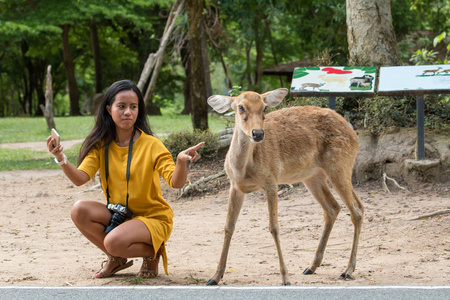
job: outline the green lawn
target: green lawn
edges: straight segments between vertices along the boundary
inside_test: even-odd
[[[36,118],[29,118],[0,118],[0,143],[27,142],[45,141],[50,134],[50,130],[48,130],[44,117]],[[80,116],[78,117],[55,117],[56,128],[62,140],[84,139],[91,130],[94,124],[94,116]],[[148,116],[151,129],[155,133],[169,133],[187,130],[192,130],[192,123],[190,115],[180,115],[167,113],[162,116]],[[226,120],[214,114],[210,114],[208,119],[209,123],[209,127],[212,132],[217,132],[226,127]]]
[[[46,139],[50,134],[44,118],[0,118],[0,143],[37,142],[41,141],[45,143]],[[46,151],[36,151],[25,149],[16,150],[12,149],[0,148],[0,171],[11,170],[44,169],[56,169],[60,167],[53,162],[52,156]],[[91,130],[94,124],[94,116],[80,116],[78,117],[55,117],[56,128],[61,137],[61,140],[84,139]],[[166,113],[162,116],[149,116],[149,121],[152,131],[157,134],[192,130],[191,116]],[[208,119],[209,123],[209,127],[212,132],[217,132],[226,127],[227,121],[215,114],[210,114]],[[75,164],[77,157],[80,144],[64,152],[70,161]]]

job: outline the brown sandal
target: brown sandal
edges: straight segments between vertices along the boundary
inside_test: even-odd
[[[158,271],[159,259],[161,255],[159,250],[155,258],[150,256],[151,257],[143,257],[143,262],[138,274],[137,275],[138,277],[147,278],[156,278],[158,275]],[[149,265],[151,261],[156,261],[156,269],[150,269],[150,265]]]
[[[102,262],[101,267],[101,268],[97,273],[102,275],[99,277],[95,276],[95,274],[92,276],[95,278],[104,278],[109,277],[118,272],[119,271],[123,270],[132,266],[133,264],[133,260],[127,261],[125,258],[125,262],[122,261],[120,257],[112,257]],[[103,268],[105,263],[110,262],[110,261],[114,261],[119,263],[119,265],[110,272],[108,274],[104,268]]]

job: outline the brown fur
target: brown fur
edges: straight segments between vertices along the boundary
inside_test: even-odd
[[[225,169],[231,181],[224,245],[217,272],[207,284],[217,284],[223,276],[232,234],[246,193],[260,190],[266,193],[269,211],[269,227],[277,247],[283,284],[289,283],[287,270],[282,255],[279,239],[279,231],[277,215],[277,200],[278,184],[288,184],[302,181],[320,204],[324,211],[325,227],[315,257],[310,267],[305,270],[304,274],[312,274],[321,263],[328,238],[340,209],[340,207],[328,188],[328,179],[350,211],[355,229],[352,250],[347,270],[340,276],[350,278],[355,268],[357,247],[361,228],[364,208],[353,190],[351,180],[353,166],[358,149],[358,137],[342,116],[331,110],[308,106],[281,109],[264,116],[263,110],[265,106],[274,106],[280,102],[288,92],[284,89],[277,89],[273,95],[269,92],[261,95],[253,92],[246,92],[236,97],[212,96],[208,101],[213,108],[218,103],[227,103],[236,110],[236,123],[232,140],[225,162]],[[252,142],[252,130],[264,130],[264,139],[258,143]]]

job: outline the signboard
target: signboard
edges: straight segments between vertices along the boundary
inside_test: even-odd
[[[411,66],[380,67],[380,76],[378,90],[378,95],[395,95],[426,94],[447,93],[450,88],[450,65],[433,65]]]
[[[376,79],[376,67],[300,67],[294,69],[290,93],[294,97],[329,96],[341,96],[350,97],[363,96],[370,97],[374,95],[374,90]]]

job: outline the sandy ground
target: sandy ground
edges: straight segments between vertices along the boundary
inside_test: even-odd
[[[0,172],[1,195],[0,226],[0,245],[2,255],[0,259],[0,285],[43,286],[165,285],[203,285],[215,273],[222,246],[228,196],[226,177],[209,184],[209,191],[186,198],[177,199],[178,191],[163,185],[163,193],[175,212],[173,233],[167,245],[169,261],[169,276],[165,275],[160,263],[160,276],[155,279],[137,280],[136,276],[142,260],[136,257],[132,267],[106,279],[91,279],[93,272],[97,270],[105,256],[80,234],[70,219],[70,208],[76,200],[87,199],[104,202],[101,190],[92,182],[77,188],[67,180],[61,170]],[[332,232],[322,265],[314,275],[301,275],[312,260],[322,231],[323,220],[321,208],[301,183],[279,198],[279,216],[282,248],[292,285],[313,286],[380,285],[450,285],[450,213],[412,220],[413,218],[450,208],[450,187],[446,185],[418,185],[405,191],[385,192],[379,183],[358,185],[355,189],[366,209],[365,217],[353,280],[345,281],[338,278],[348,263],[353,233],[353,228],[348,212],[344,205]],[[235,286],[275,286],[281,284],[278,260],[273,240],[268,230],[267,204],[262,193],[258,192],[247,196],[237,224],[222,285]],[[216,173],[223,162],[204,161],[192,166],[188,176],[191,181]]]

